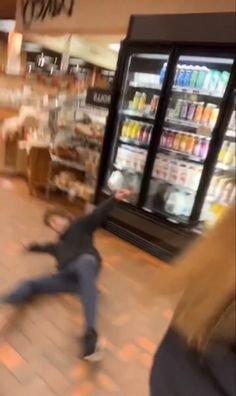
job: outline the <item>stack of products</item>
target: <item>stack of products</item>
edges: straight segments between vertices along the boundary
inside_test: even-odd
[[[162,134],[160,144],[162,148],[170,149],[179,152],[199,157],[199,159],[205,159],[207,155],[209,147],[209,139],[195,135],[179,131],[168,130],[164,130]]]
[[[219,108],[214,104],[209,103],[205,104],[205,102],[194,102],[183,99],[178,99],[175,106],[174,113],[174,117],[178,119],[188,120],[188,121],[196,123],[213,129],[216,123],[218,116],[219,112]]]
[[[159,99],[158,95],[153,95],[150,104],[147,104],[147,96],[145,92],[142,92],[136,91],[132,101],[129,102],[129,108],[134,111],[140,112],[141,114],[145,113],[147,115],[154,116],[157,110]]]
[[[143,173],[145,165],[146,159],[146,151],[142,149],[137,149],[132,147],[124,146],[126,145],[121,145],[118,149],[115,163],[116,163],[118,168],[131,171]]]
[[[196,191],[198,187],[200,179],[202,174],[203,166],[199,164],[194,164],[179,160],[175,159],[172,159],[168,156],[163,154],[158,154],[155,161],[154,166],[153,173],[153,177],[170,184],[180,186]]]
[[[150,125],[136,121],[130,120],[125,120],[122,125],[121,134],[121,138],[125,138],[144,144],[149,144],[151,138],[152,128]]]

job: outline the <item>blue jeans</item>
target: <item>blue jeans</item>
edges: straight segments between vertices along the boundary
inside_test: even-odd
[[[100,265],[96,258],[92,255],[88,254],[84,254],[68,265],[66,271],[45,277],[27,280],[21,284],[12,292],[3,297],[2,301],[12,304],[17,304],[24,303],[39,295],[62,293],[72,293],[80,296],[84,308],[87,325],[87,328],[95,330],[97,305],[97,293],[96,282],[99,271]]]

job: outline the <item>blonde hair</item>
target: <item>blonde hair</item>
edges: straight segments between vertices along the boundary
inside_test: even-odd
[[[235,301],[235,205],[229,209],[221,220],[215,227],[200,238],[186,251],[184,255],[176,260],[176,267],[172,275],[172,282],[176,289],[182,292],[182,296],[176,310],[172,324],[188,341],[198,346],[202,347],[206,346],[213,336],[215,326],[219,323],[221,316],[234,305]],[[231,325],[235,321],[231,319]],[[235,333],[231,328],[231,334]]]

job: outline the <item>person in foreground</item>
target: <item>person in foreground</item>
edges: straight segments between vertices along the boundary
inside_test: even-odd
[[[73,220],[71,216],[59,210],[52,210],[45,213],[45,224],[50,227],[60,236],[56,243],[37,244],[33,243],[25,247],[29,252],[45,253],[49,254],[56,258],[57,262],[57,267],[59,272],[50,276],[28,280],[19,285],[13,292],[0,297],[0,303],[7,304],[10,309],[21,304],[29,301],[36,296],[46,294],[65,293],[67,292],[76,294],[80,296],[85,311],[86,323],[87,327],[83,341],[83,348],[82,357],[87,360],[94,361],[99,360],[101,354],[98,345],[98,337],[96,329],[97,293],[96,286],[96,282],[101,266],[101,258],[93,243],[93,235],[96,230],[104,224],[113,208],[116,200],[121,200],[126,198],[130,195],[130,191],[126,190],[121,190],[98,206],[92,213]],[[0,331],[1,329],[1,317],[0,319]]]
[[[176,261],[176,265],[170,278],[159,280],[173,292],[178,292],[180,297],[171,325],[155,356],[151,376],[151,396],[236,396],[236,355],[235,298],[235,207],[232,207],[225,216],[215,227],[194,243],[186,253]]]

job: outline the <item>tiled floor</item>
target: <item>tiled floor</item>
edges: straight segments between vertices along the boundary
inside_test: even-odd
[[[76,298],[66,295],[42,298],[19,313],[7,335],[0,339],[0,396],[110,396],[148,396],[148,379],[153,354],[167,327],[172,313],[169,303],[157,296],[155,282],[163,271],[169,270],[165,264],[107,233],[101,230],[97,236],[97,244],[104,258],[104,269],[99,281],[100,299],[98,328],[106,343],[104,359],[102,363],[95,365],[86,364],[79,360],[79,343],[77,339],[83,332],[83,318],[80,303]],[[0,178],[0,222],[1,226],[0,241],[0,293],[11,288],[21,279],[55,271],[51,257],[23,253],[21,246],[21,240],[46,240],[53,235],[42,225],[41,215],[47,204],[41,200],[29,196],[28,191],[24,183],[20,181],[13,181]]]

